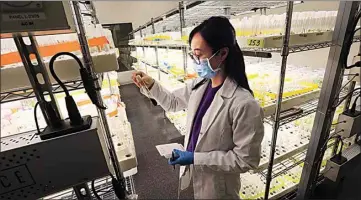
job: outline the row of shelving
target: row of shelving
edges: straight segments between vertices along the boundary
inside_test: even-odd
[[[318,34],[316,33],[298,34],[293,37],[291,35],[290,42],[289,53],[295,53],[305,51],[327,48],[332,46],[332,31],[327,31],[329,32],[319,33],[319,36],[328,35],[318,40],[316,36]],[[270,36],[268,37],[252,37],[244,38],[238,37],[237,39],[238,43],[243,51],[254,52],[281,52],[282,48],[282,36]],[[129,46],[140,47],[153,47],[173,49],[177,49],[188,48],[189,46],[186,42],[180,41],[165,41],[157,42],[145,41],[137,42],[133,40],[129,42]],[[360,42],[361,36],[356,34],[352,42]],[[312,38],[310,37],[314,37],[311,42],[308,38]],[[253,43],[255,45],[249,45]],[[256,57],[258,55],[253,55]]]
[[[290,162],[290,157],[292,161],[295,157],[304,156],[309,143],[310,135],[318,102],[318,94],[313,97],[297,104],[297,108],[302,110],[302,112],[287,118],[281,119],[280,124],[281,126],[278,133],[280,137],[278,137],[276,148],[276,153],[274,161],[274,165],[275,169],[272,174],[273,179],[285,174],[285,172],[293,168],[298,167],[299,174],[300,172],[301,174],[303,159],[299,160],[296,162]],[[260,165],[257,170],[253,171],[265,176],[265,171],[268,165],[272,130],[273,118],[274,117],[270,116],[266,118],[265,128],[266,126],[266,132],[265,139],[262,146],[266,148],[262,148],[262,157]],[[166,115],[182,135],[185,135],[185,128],[187,111],[180,111],[175,113],[171,113],[167,112]],[[279,190],[279,192],[272,192],[271,195],[280,195],[280,191],[283,195],[285,191],[295,189],[296,181],[292,186],[283,190]],[[157,68],[148,68],[148,73],[156,79],[157,74]],[[338,115],[343,110],[343,106],[339,106],[334,119],[334,123],[336,122]],[[168,73],[163,75],[162,79],[167,78]],[[340,96],[346,95],[345,92],[341,92]],[[145,73],[145,69],[135,68],[138,70],[143,70]],[[259,195],[263,195],[263,191],[260,191]],[[356,96],[360,94],[356,93],[353,95]],[[183,84],[179,83],[180,87]]]
[[[202,21],[212,16],[222,16],[229,17],[243,14],[252,13],[257,10],[263,9],[267,9],[285,6],[287,2],[283,1],[262,1],[258,2],[250,1],[241,1],[243,2],[235,1],[194,1],[190,2],[184,2],[184,4],[180,4],[180,7],[171,10],[165,14],[155,18],[145,24],[134,30],[134,32],[139,32],[139,30],[143,30],[145,34],[150,33],[151,31],[151,26],[154,22],[155,26],[155,32],[171,31],[175,31],[179,30],[180,8],[184,9],[184,23],[185,27],[193,26],[193,25]],[[301,3],[300,1],[295,3]]]
[[[1,92],[0,103],[6,103],[8,102],[22,100],[35,97],[34,91],[33,91],[32,87],[28,87],[20,89],[12,90],[8,92]],[[84,88],[83,83],[81,80],[73,80],[75,81],[70,81],[64,82],[64,84],[68,90],[68,91],[79,90],[77,89],[82,89]],[[52,93],[57,94],[55,93],[60,93],[64,92],[62,88],[61,88],[59,84],[56,84],[52,85]]]
[[[256,98],[259,102],[263,109],[266,117],[274,113],[275,108],[276,90],[275,86],[270,86],[270,82],[276,83],[276,81],[272,79],[272,75],[278,72],[277,70],[273,70],[265,71],[264,69],[262,73],[255,72],[262,65],[255,65],[249,66],[250,70],[248,77],[250,82],[251,88],[258,88],[254,92]],[[302,78],[298,80],[296,76],[287,78],[288,84],[286,88],[289,91],[285,91],[282,105],[284,110],[289,109],[302,104],[318,98],[320,92],[319,87],[320,80],[309,80],[309,77],[304,77],[304,82]],[[142,59],[139,59],[140,64],[138,63],[133,66],[137,66],[137,69],[143,69],[146,73],[153,72],[153,77],[157,80],[159,80],[158,69],[160,74],[167,74],[169,78],[161,78],[160,80],[161,82],[169,79],[182,80],[177,77],[177,74],[172,73],[153,64]],[[313,74],[318,74],[319,77],[316,79],[321,79],[323,71],[317,72],[314,69]],[[294,71],[297,70],[294,66]],[[173,88],[168,89],[173,91]]]
[[[274,165],[274,169],[272,175],[273,181],[272,179],[270,190],[270,199],[278,199],[286,193],[296,189],[298,183],[299,183],[306,154],[306,150],[304,150],[288,158],[280,163]],[[264,193],[264,186],[266,182],[266,172],[258,173],[250,173],[248,172],[240,176],[242,184],[240,192],[240,197],[243,199],[253,199],[262,200]],[[333,146],[332,140],[327,146],[328,147],[323,158],[321,169],[322,173],[326,165],[326,160],[330,158],[332,150],[330,147]]]
[[[278,137],[275,143],[271,142],[275,134],[272,126],[274,123],[272,114],[275,113],[277,92],[278,87],[273,87],[272,83],[278,83],[279,73],[263,73],[271,67],[264,66],[255,70],[262,73],[250,72],[246,70],[251,87],[256,89],[254,93],[265,113],[265,137],[262,143],[262,156],[259,168],[252,173],[241,174],[242,188],[239,196],[243,199],[263,199],[265,192],[265,187],[271,179],[265,179],[266,173],[271,173],[272,180],[269,192],[273,199],[279,198],[282,194],[295,189],[300,180],[307,147],[309,143],[312,126],[317,108],[318,99],[324,71],[320,77],[314,76],[319,73],[314,71],[309,73],[298,71],[294,77],[285,77],[285,86],[283,92],[282,109],[290,112],[281,114],[291,114],[276,121],[281,125],[277,133]],[[210,3],[206,5],[201,3],[193,8],[185,10],[184,15],[168,17],[155,24],[151,23],[141,28],[143,32],[136,30],[141,36],[135,35],[135,39],[129,42],[129,46],[136,48],[136,56],[140,61],[135,69],[144,71],[156,79],[167,88],[175,89],[164,83],[164,78],[167,78],[161,70],[164,64],[158,61],[169,58],[175,60],[170,67],[176,67],[183,70],[185,76],[188,72],[186,54],[189,47],[186,34],[197,24],[218,12],[229,17],[233,8],[217,10],[213,8],[225,8],[223,3]],[[260,52],[264,53],[281,52],[283,47],[283,30],[290,30],[289,53],[294,53],[330,47],[332,46],[333,29],[337,11],[332,13],[330,28],[318,15],[315,19],[321,27],[311,30],[300,30],[306,23],[300,19],[299,13],[294,13],[295,20],[289,21],[286,26],[279,29],[277,34],[268,34],[264,32],[260,34],[239,34],[239,28],[230,20],[236,29],[237,41],[242,50],[246,52],[256,52],[260,57]],[[166,115],[175,126],[181,134],[185,135],[185,129],[187,110],[174,113],[166,113]],[[242,2],[233,6],[240,10],[233,9],[233,14],[246,12],[255,8],[260,10],[271,6],[257,7],[254,2]],[[270,158],[270,153],[273,147],[276,151],[274,161],[274,171],[266,172]],[[182,50],[181,55],[162,55],[159,49],[166,49],[166,54],[171,50]],[[324,167],[326,159],[330,157],[331,151],[327,150],[324,162],[321,167]],[[281,22],[271,22],[284,25],[285,15],[282,17],[278,16]],[[357,33],[352,42],[360,42],[360,34]],[[177,74],[167,73],[168,77],[177,76]],[[260,20],[253,22],[257,25],[264,22]],[[260,24],[266,28],[273,24]],[[287,65],[287,76],[291,68]],[[303,77],[304,81],[293,81]],[[337,113],[341,113],[342,107],[339,107]],[[152,48],[154,52],[144,51]],[[251,27],[251,29],[259,29],[259,27]],[[273,2],[282,4],[287,2]],[[334,120],[338,120],[336,114]],[[295,31],[295,26],[299,31]],[[159,27],[164,30],[159,31]],[[140,55],[137,50],[141,50]],[[300,71],[303,67],[298,67]],[[242,23],[237,25],[246,25]],[[314,26],[314,24],[306,24]]]
[[[12,65],[8,65],[1,67],[1,92],[9,92],[22,90],[24,88],[32,88],[26,72],[22,63],[16,63]],[[54,63],[54,69],[60,80],[65,81],[71,82],[80,78],[79,67],[78,63],[75,60],[68,56],[60,56]],[[111,50],[106,52],[99,52],[92,53],[92,57],[94,65],[94,69],[96,73],[101,73],[113,71],[119,69],[118,62],[117,63],[118,52],[115,48]],[[50,74],[49,67],[50,61],[50,57],[44,58],[45,67],[49,75],[50,82],[53,84],[57,83],[54,78]],[[78,57],[82,60],[82,55]],[[15,75],[16,79],[13,78]]]

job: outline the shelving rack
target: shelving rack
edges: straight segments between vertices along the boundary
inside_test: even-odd
[[[20,34],[14,34],[14,39],[18,49],[20,56],[22,56],[23,63],[31,83],[32,87],[28,87],[1,92],[0,104],[27,99],[36,97],[39,102],[41,96],[49,96],[56,112],[59,112],[55,102],[54,94],[59,93],[63,93],[64,91],[59,84],[51,84],[48,77],[43,61],[37,49],[38,47],[35,37],[29,33],[30,45],[25,44]],[[117,180],[124,180],[129,196],[136,195],[135,190],[134,181],[132,176],[124,177],[121,171],[117,155],[113,144],[106,114],[104,110],[98,110],[99,118],[101,119],[102,127],[104,130],[108,149],[107,150],[111,158],[112,162],[111,164],[115,173]],[[78,5],[82,2],[72,1],[73,12],[73,16],[76,22],[76,26],[81,50],[85,65],[95,78],[99,76],[94,71],[94,67],[88,45],[85,31],[83,21],[80,5]],[[72,199],[76,198],[81,199],[93,199],[92,194],[85,194],[80,190],[87,188],[88,192],[90,186],[87,184],[80,184],[66,191],[53,195],[51,199],[61,196],[67,199]],[[112,181],[111,177],[105,177],[95,180],[97,189],[106,189],[108,190],[101,195],[104,198],[110,198],[115,199],[116,197],[114,190],[112,188]],[[63,82],[68,91],[83,89],[84,87],[82,80],[79,79],[75,80]],[[35,55],[38,65],[34,66],[30,61],[29,52]],[[45,81],[43,85],[39,87],[39,81],[37,79],[37,73],[41,73]],[[95,12],[92,12],[86,16],[91,16],[92,20],[98,23]],[[100,104],[104,103],[99,91],[96,91]],[[95,84],[100,88],[100,83],[103,77],[99,77],[99,80],[95,80]],[[46,119],[45,114],[44,117],[48,125],[51,119]],[[90,6],[93,6],[91,2]]]
[[[4,103],[21,100],[35,97],[35,95],[32,87],[28,87],[24,88],[12,90],[5,92],[1,92],[1,94],[0,103]],[[70,81],[64,82],[64,86],[65,85],[69,92],[74,90],[83,89],[84,87],[82,80],[73,80],[75,81]],[[62,89],[59,84],[54,84],[50,87],[52,87],[52,92],[53,94],[65,92]]]
[[[286,6],[285,33],[282,47],[272,48],[257,48],[245,47],[241,50],[252,56],[266,57],[273,53],[280,53],[283,58],[280,77],[280,85],[278,93],[278,99],[275,103],[276,108],[276,114],[266,119],[269,123],[273,124],[273,133],[271,149],[271,154],[268,162],[263,165],[263,171],[268,164],[268,170],[261,173],[267,180],[264,199],[269,199],[270,185],[271,180],[280,174],[289,169],[304,162],[307,148],[311,150],[307,151],[307,155],[311,151],[315,152],[313,145],[305,144],[281,157],[276,159],[274,157],[278,130],[280,126],[283,126],[293,121],[317,112],[320,108],[318,107],[319,97],[319,93],[315,97],[300,102],[297,106],[303,110],[303,112],[284,119],[280,119],[280,107],[283,101],[282,96],[283,92],[284,80],[288,54],[301,52],[325,48],[338,48],[335,46],[343,44],[341,42],[335,43],[334,37],[342,30],[346,28],[340,24],[342,17],[346,14],[341,10],[346,6],[350,11],[351,4],[353,8],[357,7],[357,3],[347,3],[341,2],[339,13],[337,17],[338,23],[336,25],[332,41],[325,41],[299,45],[289,45],[289,40],[294,2],[285,2],[275,1],[266,3],[261,1],[243,2],[207,2],[199,1],[186,4],[180,3],[178,10],[174,9],[162,16],[154,18],[144,25],[134,30],[131,34],[139,33],[142,38],[146,29],[150,27],[152,34],[164,31],[180,31],[183,37],[182,29],[189,26],[195,25],[214,15],[230,17],[254,12],[258,10],[265,13],[267,9]],[[142,44],[136,44],[131,40],[129,46],[134,47],[142,47],[144,56],[144,48],[154,48],[156,53],[157,61],[156,66],[141,58],[137,58],[144,64],[158,70],[158,78],[160,73],[169,73],[160,69],[158,61],[158,48],[185,50],[189,47],[187,44],[181,42],[164,44],[160,42],[156,43]],[[303,158],[298,162],[290,166],[286,166],[282,161],[286,161],[289,156],[300,156]],[[360,42],[361,37],[358,35],[353,38],[353,42]],[[301,191],[310,186],[304,185]],[[290,188],[278,196],[290,191]],[[184,64],[184,70],[186,73],[186,64]],[[296,183],[292,191],[297,187]],[[186,55],[184,50],[183,57]],[[314,131],[311,136],[314,136]],[[275,171],[272,170],[275,166]],[[311,137],[311,140],[315,138]]]

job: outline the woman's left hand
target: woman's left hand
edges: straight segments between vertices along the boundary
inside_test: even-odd
[[[189,165],[194,163],[194,154],[193,152],[177,150],[178,149],[174,149],[173,152],[174,158],[169,160],[168,164],[169,163],[171,165],[177,165],[175,164],[184,165]]]

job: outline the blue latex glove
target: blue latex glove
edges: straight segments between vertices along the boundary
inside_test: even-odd
[[[177,150],[178,149],[174,149],[173,151],[174,159],[170,159],[168,163],[171,165],[177,165],[175,164],[184,165],[189,165],[194,163],[194,154],[193,152]]]

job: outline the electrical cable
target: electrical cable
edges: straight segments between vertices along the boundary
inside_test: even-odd
[[[49,68],[50,72],[51,73],[53,77],[64,91],[66,95],[66,96],[70,96],[68,89],[66,88],[64,84],[59,78],[56,74],[54,70],[54,63],[55,61],[59,56],[66,55],[70,56],[75,59],[78,64],[80,68],[84,68],[84,67],[81,62],[79,58],[73,54],[68,52],[62,52],[55,54],[51,59],[49,64]]]
[[[344,143],[341,137],[340,138],[341,145],[338,153],[339,156],[342,156],[342,148],[343,150]]]
[[[361,27],[360,27],[356,29],[355,28],[354,35],[357,31],[361,30]]]
[[[360,75],[358,74],[354,74],[353,78],[352,78],[340,89],[340,93],[350,82],[354,81],[352,80],[354,79],[358,76]]]
[[[95,189],[95,183],[94,185],[95,180],[94,179],[91,183],[91,188],[94,195],[97,200],[103,200],[101,198],[97,193]]]
[[[361,87],[357,88],[350,92],[346,95],[343,97],[342,98],[335,106],[334,108],[336,108],[345,100],[346,100],[347,97],[353,94],[353,92],[358,91],[356,90],[361,90]]]
[[[339,124],[346,123],[346,121],[342,121],[337,123],[332,124],[332,126],[338,125]]]
[[[78,64],[80,68],[79,73],[80,71],[81,79],[82,79],[85,90],[94,105],[95,105],[100,109],[106,109],[106,107],[100,104],[96,91],[101,89],[96,87],[94,83],[97,79],[98,78],[93,78],[92,74],[85,68],[79,58],[75,55],[69,52],[59,52],[52,57],[49,64],[49,69],[51,73],[54,78],[63,89],[66,94],[67,97],[71,97],[67,89],[56,74],[55,75],[54,68],[54,63],[57,57],[64,55],[67,55],[75,59]]]
[[[83,119],[80,114],[78,107],[73,98],[64,84],[59,78],[55,72],[54,69],[54,63],[56,59],[60,56],[65,55],[72,57],[78,64],[80,68],[80,70],[85,70],[85,69],[81,62],[79,58],[73,54],[69,52],[59,52],[52,57],[49,64],[49,70],[53,77],[64,91],[66,95],[65,100],[68,113],[71,125],[80,125],[84,123]],[[85,85],[84,80],[83,83]]]
[[[34,135],[39,135],[40,133],[40,129],[37,116],[37,112],[36,112],[38,107],[40,103],[38,102],[37,101],[34,107],[34,118],[36,126],[37,132],[38,133],[36,133],[31,137],[30,141],[36,136]]]
[[[327,139],[320,150],[322,152],[326,150],[325,147],[326,149],[327,145],[328,141],[334,138],[341,137],[337,135],[339,133],[345,131],[342,129],[339,131],[334,133],[329,137]],[[318,159],[315,161],[317,162],[322,159],[323,155],[324,157],[323,152]]]
[[[37,130],[37,134],[40,134],[40,130],[37,116],[37,111],[36,113],[37,109],[38,105],[39,107],[39,102],[36,102],[35,106],[34,107],[34,117]]]

